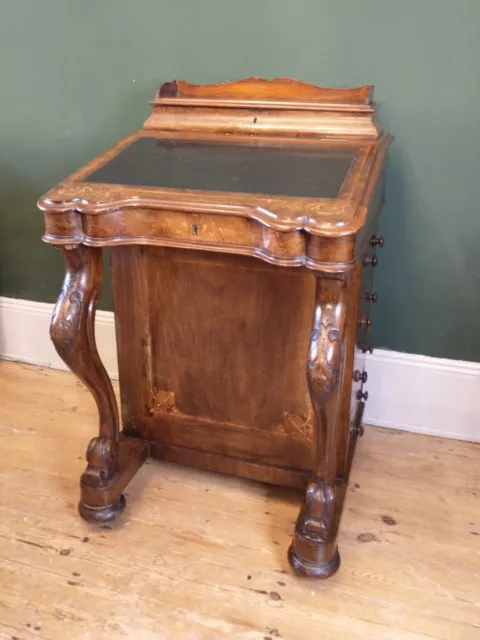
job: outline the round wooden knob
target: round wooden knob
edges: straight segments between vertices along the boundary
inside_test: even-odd
[[[367,401],[368,399],[368,393],[367,391],[363,392],[359,390],[357,393],[357,399]]]
[[[365,328],[369,329],[371,326],[372,322],[370,317],[368,316],[362,316],[358,321],[358,326],[361,328]]]
[[[368,378],[367,372],[365,371],[362,372],[358,370],[354,370],[354,375],[353,377],[355,382],[360,382],[366,383]]]
[[[352,435],[356,435],[361,438],[364,434],[364,428],[362,424],[356,425],[352,424],[350,428],[350,433],[351,431]]]
[[[374,345],[372,344],[368,344],[370,345],[363,345],[360,347],[363,354],[368,352],[368,353],[372,354],[374,350]]]
[[[378,259],[376,255],[372,256],[365,256],[364,260],[363,262],[364,266],[369,266],[376,267],[378,263]]]
[[[373,247],[378,246],[381,248],[385,247],[384,246],[384,238],[383,236],[379,236],[373,235],[370,239],[370,245]]]
[[[376,292],[371,292],[373,293],[369,293],[363,294],[362,299],[369,301],[373,304],[375,304],[377,301],[378,297]]]

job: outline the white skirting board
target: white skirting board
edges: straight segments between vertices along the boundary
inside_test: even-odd
[[[367,424],[376,425],[436,436],[480,442],[480,363],[451,360],[378,349],[371,355],[367,356],[368,381],[365,388],[370,392],[363,421]],[[12,360],[58,369],[67,369],[57,354],[49,338],[49,324],[54,305],[30,301],[0,297],[0,358]],[[99,353],[111,378],[118,378],[114,320],[113,312],[98,311],[96,318],[96,336]]]
[[[26,300],[0,297],[0,358],[17,361],[40,366],[63,370],[69,370],[58,355],[50,339],[49,328],[54,305]],[[115,338],[114,316],[112,312],[97,311],[95,327],[97,347],[104,365],[110,377],[118,380],[118,367]]]

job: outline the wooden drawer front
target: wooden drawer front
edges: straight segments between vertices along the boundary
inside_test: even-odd
[[[128,209],[109,212],[101,215],[85,215],[85,234],[91,240],[109,240],[116,244],[125,244],[130,240],[136,244],[141,244],[142,239],[149,240],[176,240],[194,244],[211,243],[237,244],[254,245],[257,241],[257,226],[253,220],[229,216],[201,214],[195,214],[175,211],[144,209]]]
[[[363,399],[358,395],[363,392],[367,383],[362,382],[362,376],[364,376],[366,372],[365,367],[365,354],[357,347],[355,350],[352,385],[351,400],[351,408],[350,415],[352,420],[357,410],[358,402]],[[368,371],[367,373],[367,379],[368,377]]]
[[[374,273],[380,263],[376,247],[370,247],[363,259],[363,263],[361,280],[359,306],[357,333],[357,345],[361,347],[370,345],[369,336],[369,331],[372,321],[372,305],[376,304],[377,295],[374,289]]]
[[[374,273],[374,269],[369,266],[363,266],[362,271],[361,284],[358,309],[359,309],[358,315],[357,336],[357,344],[362,343],[364,338],[368,333],[368,328],[361,325],[362,319],[367,319],[371,317],[371,301],[365,297],[372,293]]]
[[[352,387],[351,418],[353,427],[358,432],[360,428],[358,424],[353,424],[358,418],[358,407],[368,401],[368,372],[365,367],[365,354],[374,350],[370,335],[370,327],[372,323],[372,307],[376,302],[376,294],[373,287],[374,273],[380,263],[377,250],[378,244],[370,245],[365,255],[362,268],[358,310],[359,308],[356,341],[354,376]]]
[[[90,246],[136,245],[171,246],[182,248],[194,248],[227,253],[236,253],[256,256],[270,262],[295,266],[303,264],[306,250],[306,238],[304,233],[297,230],[285,232],[274,230],[253,219],[219,214],[198,214],[175,211],[143,209],[139,208],[114,211],[101,214],[84,214],[84,243]]]

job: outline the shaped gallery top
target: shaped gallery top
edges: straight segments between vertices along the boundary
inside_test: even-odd
[[[302,231],[321,236],[340,236],[356,233],[363,225],[377,184],[381,178],[385,155],[391,140],[376,121],[371,86],[352,89],[327,89],[287,79],[264,80],[253,78],[219,85],[192,85],[179,80],[164,84],[157,92],[152,111],[142,130],[132,133],[55,187],[39,200],[39,207],[47,214],[77,213],[92,215],[136,209],[155,211],[159,217],[165,211],[199,214],[215,214],[252,219],[277,231]]]

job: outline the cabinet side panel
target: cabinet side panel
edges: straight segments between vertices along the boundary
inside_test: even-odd
[[[313,442],[312,412],[307,388],[305,371],[313,311],[314,277],[305,270],[274,267],[251,258],[155,247],[120,247],[112,250],[112,257],[117,335],[124,424],[141,437],[156,442],[240,458],[269,465],[307,470],[312,468]]]

